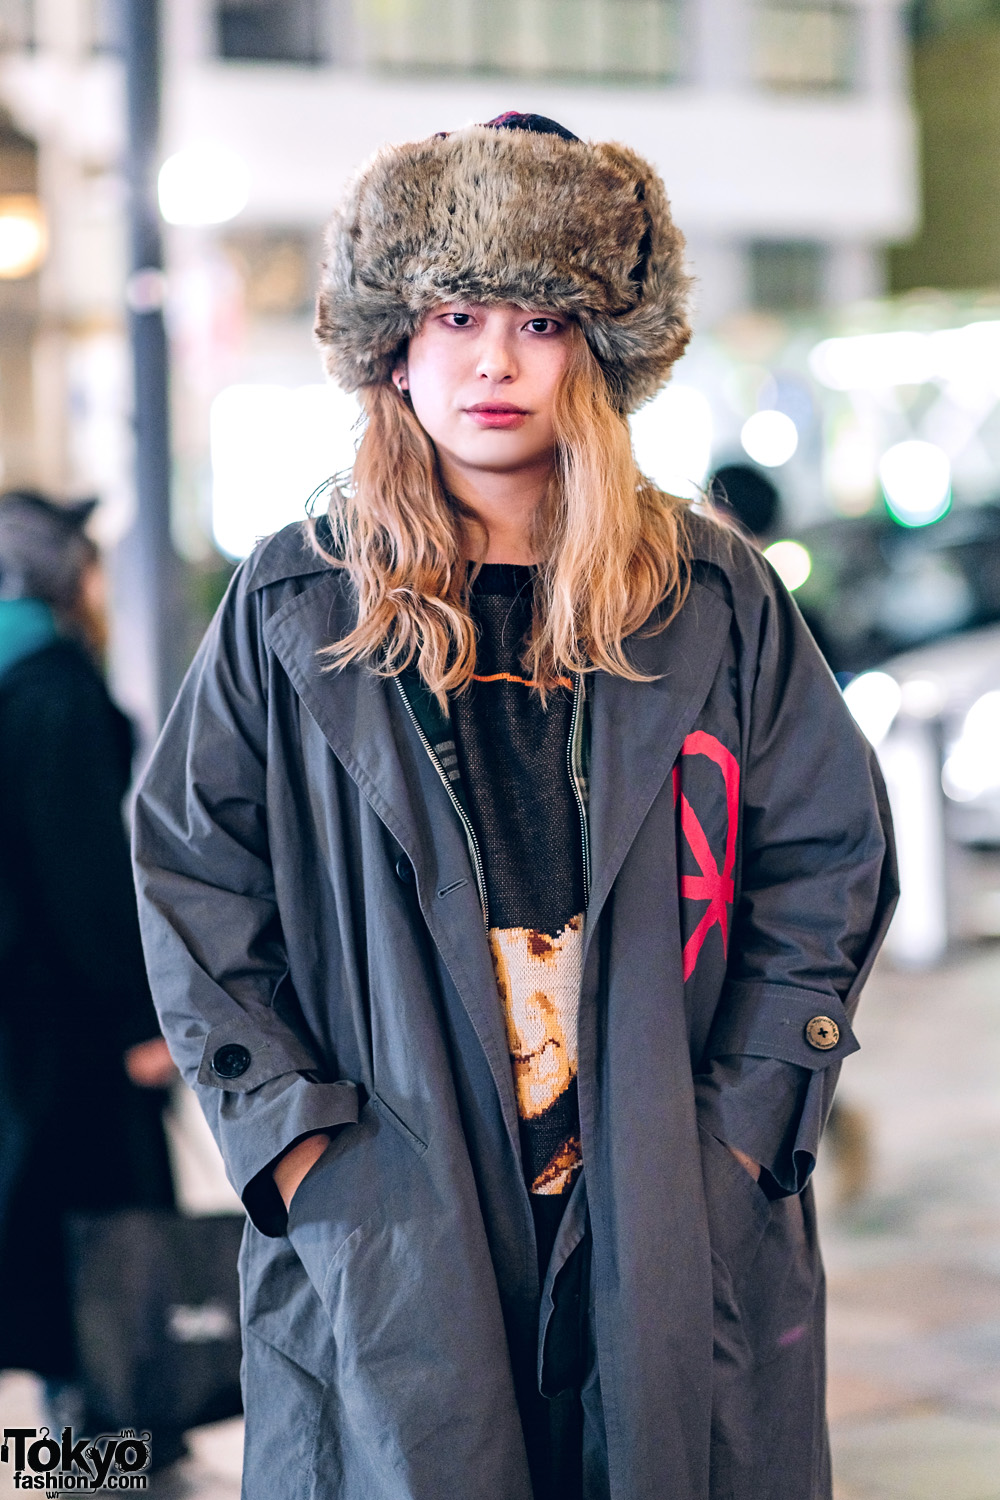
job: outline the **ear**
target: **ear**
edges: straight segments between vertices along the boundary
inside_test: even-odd
[[[397,390],[402,395],[407,394],[409,390],[407,372],[407,363],[404,356],[394,367],[391,375],[391,379]]]

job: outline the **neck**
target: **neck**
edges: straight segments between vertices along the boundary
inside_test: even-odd
[[[538,561],[533,538],[536,515],[547,494],[552,471],[551,461],[532,469],[511,472],[477,470],[473,473],[439,453],[439,463],[442,479],[448,492],[461,501],[473,519],[464,523],[464,547],[467,557],[478,562],[529,565]],[[482,544],[482,532],[486,533],[486,550]]]

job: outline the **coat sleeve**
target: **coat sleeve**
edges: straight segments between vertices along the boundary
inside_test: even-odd
[[[140,786],[134,818],[134,853],[143,939],[155,1003],[175,1062],[196,1092],[223,1155],[228,1175],[256,1226],[267,1235],[283,1234],[287,1216],[271,1175],[271,1167],[289,1147],[308,1134],[356,1121],[358,1104],[355,1084],[325,1076],[303,1031],[298,1004],[291,987],[269,853],[266,782],[268,734],[267,660],[261,638],[261,595],[247,589],[247,567],[238,572],[193,663]]]
[[[898,890],[888,802],[875,754],[858,730],[793,601],[764,562],[755,555],[746,561],[764,587],[754,637],[743,641],[744,659],[753,662],[743,779],[741,871],[726,980],[696,1085],[699,1120],[713,1135],[758,1160],[769,1174],[769,1191],[800,1192],[812,1170],[843,1058],[858,1048],[850,1026],[861,991],[891,918]],[[829,1046],[834,1033],[823,1020],[833,1021],[840,1040]]]

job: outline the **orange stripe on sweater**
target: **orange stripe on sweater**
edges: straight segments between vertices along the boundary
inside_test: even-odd
[[[540,682],[521,677],[505,672],[500,672],[494,674],[484,675],[473,674],[473,681],[484,683],[499,681],[507,681],[532,688],[537,688],[541,686]],[[571,679],[564,677],[559,677],[555,680],[557,685],[570,689],[573,685]]]

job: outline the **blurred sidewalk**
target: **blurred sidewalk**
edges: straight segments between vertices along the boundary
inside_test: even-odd
[[[827,1147],[817,1177],[830,1288],[830,1408],[838,1500],[1000,1500],[1000,952],[1000,947],[973,951],[934,973],[911,976],[880,969],[868,988],[859,1018],[860,1053],[845,1064],[841,1097],[869,1117],[874,1159],[870,1190],[848,1211],[835,1206],[836,1172]],[[192,1455],[168,1483],[152,1483],[149,1494],[159,1500],[238,1500],[242,1425],[233,1421],[192,1434]],[[35,1384],[28,1376],[0,1379],[0,1407],[5,1425],[36,1425]],[[15,1494],[4,1466],[0,1470],[0,1500]]]
[[[869,1192],[850,1211],[833,1206],[834,1170],[828,1147],[817,1174],[829,1282],[830,1410],[837,1500],[1000,1500],[1000,947],[975,949],[933,973],[906,976],[880,968],[866,991],[857,1023],[862,1050],[843,1067],[841,1098],[866,1111],[872,1130],[874,1168]]]

